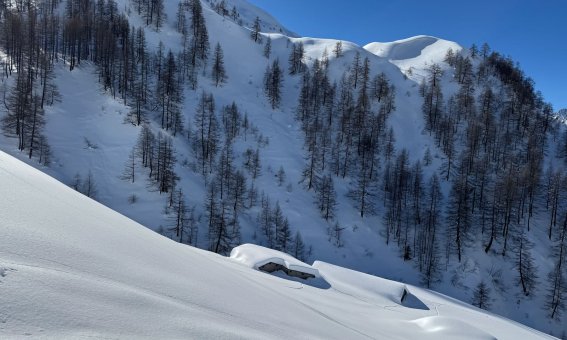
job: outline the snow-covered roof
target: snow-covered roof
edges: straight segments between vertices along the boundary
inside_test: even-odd
[[[251,268],[258,269],[268,263],[273,263],[281,265],[288,269],[312,275],[316,277],[320,277],[318,269],[312,267],[312,266],[298,260],[288,254],[275,250],[252,244],[244,244],[234,248],[230,254],[230,258]]]

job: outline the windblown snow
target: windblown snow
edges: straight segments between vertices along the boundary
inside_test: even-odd
[[[27,336],[46,338],[161,338],[308,338],[337,339],[376,338],[400,339],[409,338],[432,339],[528,339],[549,337],[527,327],[469,306],[439,294],[320,262],[313,265],[330,286],[324,289],[311,286],[308,281],[294,281],[260,272],[240,262],[174,242],[83,196],[53,179],[0,151],[0,226],[0,338],[15,338]],[[257,246],[248,246],[241,249],[250,258],[262,259],[267,250]],[[401,303],[400,294],[406,291],[423,305],[406,307]]]

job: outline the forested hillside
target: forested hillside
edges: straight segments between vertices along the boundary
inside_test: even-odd
[[[561,337],[567,332],[564,313],[567,290],[567,132],[564,117],[545,102],[532,81],[512,59],[484,44],[468,48],[434,37],[421,36],[390,43],[373,43],[363,47],[344,41],[298,37],[261,10],[241,0],[212,1],[114,0],[0,1],[0,64],[2,71],[1,147],[86,195],[175,240],[225,255],[241,243],[251,242],[286,252],[304,261],[320,259],[434,289]]]

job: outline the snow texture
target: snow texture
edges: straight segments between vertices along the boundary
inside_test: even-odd
[[[364,336],[348,328],[352,327],[371,337],[441,337],[434,332],[428,333],[414,320],[437,312],[467,321],[498,338],[529,338],[537,335],[531,330],[477,310],[437,294],[319,262],[312,265],[333,288],[323,291],[261,273],[220,257],[174,243],[88,199],[1,154],[0,169],[0,335],[21,336],[26,333],[56,337],[188,337],[227,337],[236,334],[247,337],[286,337],[355,338]],[[331,52],[338,40],[297,37],[268,14],[243,0],[227,0],[228,7],[236,6],[241,15],[242,24],[219,15],[206,4],[204,12],[212,47],[219,41],[224,51],[228,80],[222,88],[216,88],[208,76],[199,76],[199,91],[186,90],[183,111],[186,122],[192,122],[199,93],[213,91],[218,108],[235,102],[269,143],[260,148],[263,174],[255,181],[257,189],[280,203],[294,233],[299,230],[317,258],[357,270],[412,284],[419,284],[419,272],[400,258],[398,250],[382,241],[382,216],[361,217],[347,197],[352,178],[335,181],[338,200],[337,219],[344,228],[342,249],[328,242],[328,223],[319,217],[312,192],[305,191],[299,184],[304,163],[303,134],[294,118],[301,78],[285,76],[281,109],[273,111],[267,102],[262,89],[264,69],[277,57],[286,68],[291,42],[305,44],[306,63],[310,65],[327,50],[329,54],[329,78],[338,81],[357,53],[370,59],[372,75],[384,72],[398,91],[396,108],[388,122],[397,136],[396,148],[409,150],[411,163],[421,158],[429,147],[434,163],[423,171],[429,176],[441,166],[443,156],[433,137],[425,133],[419,86],[432,62],[449,69],[442,61],[448,48],[463,50],[457,43],[423,35],[389,43],[373,43],[363,47],[343,40],[343,57],[335,58]],[[148,190],[145,179],[132,183],[119,179],[140,129],[123,122],[129,107],[101,89],[94,65],[83,62],[71,72],[63,62],[55,66],[55,80],[62,100],[46,110],[46,134],[53,154],[51,167],[42,167],[17,150],[14,141],[0,134],[0,148],[70,186],[77,174],[84,178],[91,171],[97,186],[96,200],[155,231],[168,230],[168,217],[163,212],[165,197]],[[452,297],[470,302],[471,288],[494,269],[504,272],[501,296],[495,297],[493,311],[536,328],[560,334],[566,330],[565,324],[548,321],[542,310],[544,292],[530,300],[518,300],[513,271],[508,261],[477,251],[468,253],[462,264],[450,264],[441,284],[434,288]],[[202,215],[206,181],[192,170],[194,155],[183,135],[174,140],[178,163],[175,170],[181,179],[177,186],[190,194],[188,204]],[[173,28],[177,1],[164,1],[169,21],[160,32],[145,27],[149,50],[154,52],[160,41],[175,53],[180,49],[181,35]],[[405,287],[431,309],[427,313],[422,309],[410,309],[409,316],[390,324],[378,320],[400,307],[400,299]],[[541,278],[551,269],[548,244],[543,234],[536,235],[534,253]],[[249,28],[257,15],[261,19],[264,40],[272,37],[272,56],[268,59],[263,56],[263,45],[252,42]],[[255,242],[257,207],[241,214],[242,241]],[[250,135],[235,141],[235,163],[241,164],[244,150],[257,147],[257,137]],[[117,0],[119,10],[126,12],[133,27],[145,26],[127,0]],[[273,174],[280,166],[286,169],[287,182],[277,187]],[[456,91],[456,85],[449,83],[450,72],[445,72],[445,97]],[[201,226],[198,245],[206,248],[206,228]],[[287,291],[288,286],[305,288],[309,293]],[[266,306],[266,301],[274,301],[274,307]],[[456,277],[460,285],[449,282]],[[13,77],[5,81],[8,87]]]
[[[550,337],[529,328],[464,304],[439,294],[409,286],[409,290],[429,308],[425,309],[406,308],[397,301],[401,284],[317,261],[314,266],[331,285],[328,289],[317,288],[262,273],[227,258],[176,243],[81,195],[46,175],[0,151],[0,226],[0,338],[20,338],[26,336],[45,338],[119,338],[123,339],[228,338],[286,338],[357,339],[379,338],[398,339],[416,338],[425,339],[453,338],[468,339],[530,339]],[[271,253],[254,247],[244,247],[251,257],[262,258]]]

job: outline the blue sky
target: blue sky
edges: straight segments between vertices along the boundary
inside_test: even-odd
[[[433,0],[429,1],[407,0],[248,0],[275,16],[285,27],[303,36],[349,40],[361,45],[376,41],[386,42],[422,34],[435,36],[456,42],[466,47],[476,43],[480,45],[485,41],[495,50],[502,54],[511,56],[536,83],[536,88],[542,92],[545,100],[553,104],[555,109],[567,108],[567,0],[477,0],[471,1],[449,0]]]

